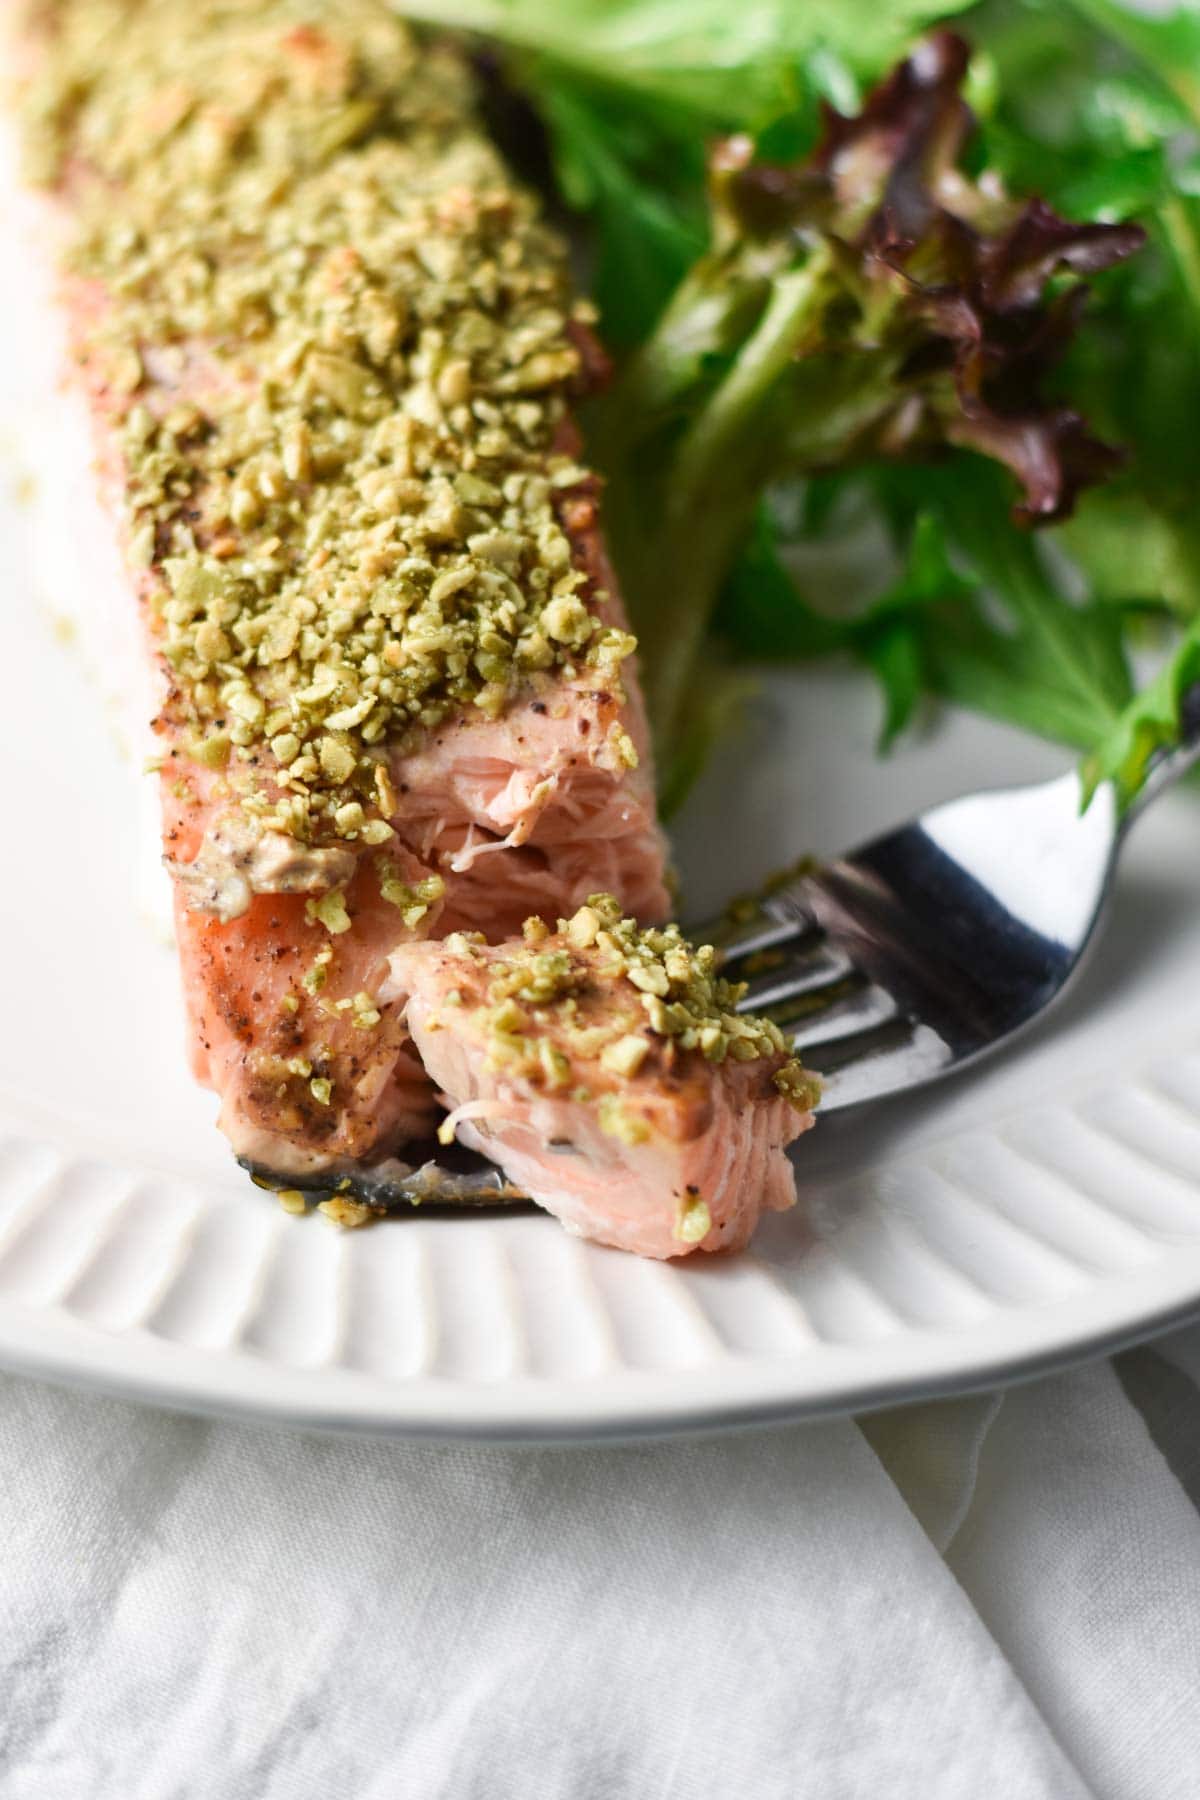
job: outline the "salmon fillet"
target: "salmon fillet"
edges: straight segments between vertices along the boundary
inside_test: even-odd
[[[413,35],[379,0],[197,0],[33,0],[21,23],[29,149],[60,249],[74,376],[91,408],[100,492],[114,520],[155,676],[163,829],[196,1076],[221,1096],[220,1123],[239,1155],[289,1175],[341,1169],[391,1154],[434,1123],[436,1098],[387,980],[398,947],[457,929],[503,939],[528,915],[567,916],[600,884],[643,922],[666,916],[665,861],[632,644],[600,534],[598,483],[582,463],[570,408],[598,361],[588,308],[572,296],[563,248],[482,133],[462,52]]]
[[[794,1206],[797,1194],[786,1147],[812,1125],[818,1085],[796,1064],[774,1023],[731,1011],[742,993],[719,978],[711,948],[692,949],[675,927],[642,931],[612,895],[596,895],[553,933],[533,917],[521,941],[492,947],[463,933],[399,947],[391,958],[392,984],[405,1003],[408,1030],[451,1111],[442,1131],[498,1162],[508,1178],[579,1235],[656,1259],[746,1245],[762,1213]]]

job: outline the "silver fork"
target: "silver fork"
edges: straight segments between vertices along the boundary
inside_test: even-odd
[[[1068,987],[1098,937],[1120,850],[1135,817],[1200,759],[1200,691],[1197,685],[1184,702],[1181,742],[1156,758],[1134,805],[1122,813],[1112,784],[1102,784],[1085,808],[1080,777],[1074,772],[1046,783],[974,794],[937,806],[841,858],[815,865],[709,925],[689,930],[692,940],[717,944],[726,976],[748,982],[741,1009],[771,1016],[823,1083],[822,1115],[928,1085],[983,1059],[1035,1025]],[[470,1151],[431,1145],[428,1151],[307,1181],[250,1168],[262,1184],[341,1191],[380,1210],[528,1205],[497,1169]]]
[[[1181,743],[1156,757],[1135,803],[1122,814],[1113,785],[1104,782],[1084,808],[1080,776],[1074,772],[1045,783],[970,795],[938,806],[829,864],[815,867],[740,911],[735,923],[714,927],[725,975],[749,983],[741,1008],[773,1017],[823,1083],[822,1114],[930,1084],[985,1058],[1039,1022],[1067,989],[1099,935],[1118,858],[1129,828],[1146,807],[1200,759],[1200,686],[1187,694]]]

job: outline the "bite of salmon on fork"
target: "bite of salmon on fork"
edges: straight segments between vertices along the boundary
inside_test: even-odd
[[[195,1073],[220,1095],[222,1127],[240,1156],[284,1176],[350,1179],[434,1127],[436,1096],[388,982],[391,955],[404,945],[458,930],[504,939],[528,916],[570,916],[601,885],[643,923],[666,917],[665,859],[631,638],[601,537],[599,485],[583,463],[571,409],[600,364],[589,307],[572,293],[564,247],[482,130],[463,50],[412,31],[380,0],[315,7],[290,0],[31,0],[18,10],[17,45],[28,161],[45,197],[46,238],[58,252],[74,379],[89,400],[100,489],[118,537],[157,685],[157,763]]]
[[[640,929],[612,895],[595,895],[552,933],[537,916],[527,921],[522,941],[492,946],[465,933],[400,947],[391,958],[392,986],[402,995],[414,1044],[451,1110],[440,1131],[496,1161],[509,1179],[579,1235],[659,1259],[744,1247],[764,1211],[789,1209],[798,1197],[787,1147],[813,1124],[819,1086],[791,1054],[776,1024],[734,1010],[744,991],[720,978],[712,947],[691,947],[676,927]]]

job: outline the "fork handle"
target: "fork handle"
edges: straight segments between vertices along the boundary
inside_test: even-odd
[[[1158,752],[1151,760],[1142,786],[1127,808],[1122,825],[1123,831],[1160,795],[1175,784],[1200,761],[1200,681],[1185,693],[1180,708],[1180,734],[1177,743]]]

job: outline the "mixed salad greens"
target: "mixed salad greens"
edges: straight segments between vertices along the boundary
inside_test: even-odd
[[[1110,0],[708,0],[404,0],[404,11],[481,34],[501,53],[505,78],[540,115],[562,200],[589,221],[603,335],[619,356],[616,379],[587,422],[593,453],[609,480],[609,530],[643,653],[668,809],[686,787],[738,685],[730,662],[852,654],[873,671],[883,691],[885,743],[934,695],[1012,722],[1084,751],[1093,780],[1110,775],[1132,797],[1155,749],[1178,732],[1181,700],[1200,666],[1200,0],[1137,14]],[[869,578],[822,580],[848,539],[878,544]]]

